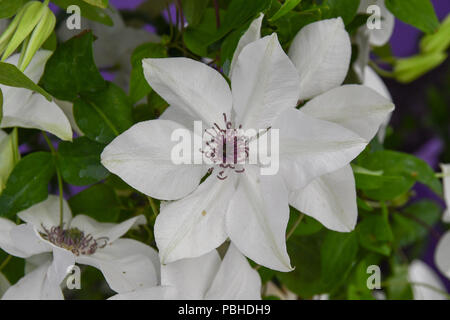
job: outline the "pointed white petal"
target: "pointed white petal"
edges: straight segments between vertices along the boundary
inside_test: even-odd
[[[170,140],[173,132],[181,127],[178,123],[166,120],[152,120],[136,124],[119,136],[105,148],[101,156],[102,163],[108,170],[117,175],[134,188],[152,197],[165,200],[172,200],[184,197],[196,188],[203,174],[203,170],[201,165],[174,164],[171,157],[172,148],[180,142]]]
[[[47,273],[47,277],[50,282],[56,285],[60,285],[68,273],[71,267],[75,265],[75,255],[70,251],[59,247],[53,246],[53,260],[51,265],[48,269]]]
[[[218,300],[261,300],[261,280],[257,271],[252,268],[246,259],[233,244],[231,244],[223,260],[211,286],[206,295],[205,299]]]
[[[307,115],[301,111],[295,109],[284,112],[277,120],[273,127],[280,129],[280,171],[290,191],[301,189],[314,179],[327,173],[330,173],[343,167],[351,162],[367,146],[367,141],[351,131],[334,123],[314,118]]]
[[[446,290],[443,284],[437,275],[428,265],[423,262],[419,260],[414,260],[410,265],[408,271],[408,279],[412,284],[414,300],[446,300],[446,297],[435,290],[428,287],[429,286],[441,291],[446,292]]]
[[[172,262],[180,259],[196,257],[200,256],[215,249],[226,240],[225,223],[224,221],[229,202],[234,192],[234,185],[233,176],[229,176],[226,180],[220,181],[214,173],[206,181],[201,184],[197,190],[185,198],[168,204],[161,209],[161,213],[158,216],[155,225],[155,238],[159,249],[161,260],[163,264]]]
[[[196,121],[196,119],[191,116],[186,112],[183,109],[172,106],[169,106],[161,115],[159,118],[161,120],[170,120],[176,122],[189,129],[193,131],[194,126],[194,121]]]
[[[60,300],[64,299],[61,289],[58,285],[52,284],[47,277],[47,272],[50,265],[50,261],[31,272],[27,274],[14,285],[10,287],[2,297],[3,300]]]
[[[319,21],[310,24],[301,29],[292,42],[289,52],[289,56],[296,67],[300,76],[301,82],[299,89],[300,100],[306,100],[325,92],[342,84],[347,74],[350,62],[351,54],[351,48],[350,37],[346,31],[342,19],[340,18]]]
[[[143,64],[144,74],[151,87],[172,106],[182,109],[196,119],[201,120],[210,125],[223,119],[222,113],[229,114],[232,104],[232,98],[230,89],[225,79],[214,69],[202,63],[186,58],[165,58],[161,59],[144,59]]]
[[[75,119],[73,111],[73,102],[66,101],[60,100],[55,99],[54,101],[63,112],[69,121],[72,128],[79,136],[84,136],[84,134],[78,126]]]
[[[155,267],[152,260],[155,253],[152,248],[140,242],[130,239],[119,239],[104,248],[100,248],[92,255],[81,255],[76,258],[77,263],[90,265],[100,270],[103,274],[111,289],[120,294],[142,288],[157,286],[158,278]]]
[[[211,252],[196,258],[185,259],[161,266],[161,279],[162,285],[175,287],[179,293],[181,299],[203,299],[213,280],[220,266],[220,258],[216,250],[211,251]]]
[[[272,269],[280,271],[291,271],[290,260],[286,250],[286,229],[289,218],[288,196],[288,192],[279,175],[269,176],[261,176],[258,168],[247,166],[245,173],[241,175],[238,187],[230,204],[226,217],[226,224],[227,232],[231,240],[242,253],[259,264]]]
[[[10,234],[11,230],[12,230],[17,227],[16,224],[9,220],[4,218],[0,218],[0,249],[1,249],[7,252],[8,254],[19,257],[26,257],[28,253],[21,250],[19,249],[13,241]]]
[[[10,238],[15,247],[17,251],[15,255],[27,258],[37,254],[48,252],[52,250],[52,246],[48,242],[44,240],[37,234],[37,230],[30,224],[21,224],[11,229],[10,234]]]
[[[447,208],[443,216],[443,221],[447,223],[450,223],[450,164],[442,164],[440,165],[443,175],[444,175],[443,180],[444,195],[444,199]]]
[[[298,95],[299,78],[294,66],[282,49],[277,37],[276,32],[270,36],[265,37],[248,45],[244,48],[239,56],[233,72],[232,86],[233,94],[233,106],[236,113],[236,125],[243,125],[244,129],[265,129],[271,126],[274,119],[287,108],[293,108],[297,105]]]
[[[438,268],[443,275],[450,279],[450,232],[447,232],[440,240],[440,241],[436,249],[435,256],[435,261]]]
[[[24,221],[34,226],[38,230],[42,232],[44,231],[43,227],[49,230],[52,227],[60,225],[60,203],[59,196],[49,195],[47,199],[25,210],[18,213],[19,218]],[[66,228],[72,217],[71,211],[66,200],[63,199],[63,221]]]
[[[313,117],[338,124],[356,133],[368,141],[372,139],[378,131],[380,127],[386,120],[394,109],[392,102],[371,89],[367,87],[359,85],[345,85],[329,91],[309,101],[305,106],[301,108],[301,111]]]
[[[104,223],[98,222],[92,218],[88,216],[84,215],[76,215],[71,222],[70,225],[73,228],[77,228],[82,231],[86,234],[90,234],[96,239],[105,238],[108,243],[111,243],[122,236],[130,230],[134,226],[143,224],[147,223],[145,217],[142,215],[131,218],[118,224],[112,223]]]
[[[237,62],[238,57],[242,51],[245,46],[260,39],[261,37],[261,27],[264,16],[262,12],[259,17],[252,22],[246,32],[242,36],[239,41],[234,53],[231,64],[229,74],[230,79],[232,79],[233,71],[235,66]]]
[[[298,210],[316,219],[329,229],[341,232],[349,232],[353,230],[356,224],[358,212],[357,209],[355,183],[352,167],[348,165],[343,168],[315,179],[304,188],[300,190],[292,191],[289,196],[290,204]]]

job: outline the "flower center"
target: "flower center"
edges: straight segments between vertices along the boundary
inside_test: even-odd
[[[224,181],[227,178],[226,169],[234,170],[237,173],[242,173],[245,171],[244,164],[249,155],[249,143],[250,139],[245,135],[241,125],[239,125],[237,129],[230,120],[229,122],[225,113],[223,115],[226,128],[222,129],[217,123],[214,123],[213,127],[205,130],[205,133],[211,137],[206,142],[206,147],[201,152],[214,164],[209,170],[210,174],[214,170],[214,166],[218,166],[220,169],[217,178]]]
[[[71,228],[65,229],[59,226],[52,226],[49,230],[42,226],[45,232],[40,234],[44,239],[54,244],[55,245],[68,250],[75,254],[76,256],[83,255],[91,255],[95,253],[98,248],[103,248],[108,244],[109,238],[105,237],[101,237],[96,239],[90,234],[85,235],[85,233],[77,228]]]

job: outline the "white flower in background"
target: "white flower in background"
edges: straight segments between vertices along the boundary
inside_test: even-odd
[[[414,260],[410,265],[408,269],[408,280],[411,284],[412,287],[414,300],[447,300],[446,296],[438,291],[446,292],[445,286],[443,284],[436,273],[426,264],[419,260]]]
[[[195,258],[181,260],[167,265],[161,265],[161,283],[157,286],[142,288],[137,288],[131,292],[115,295],[111,299],[117,300],[121,299],[134,300],[223,300],[257,300],[261,299],[261,280],[258,273],[252,268],[245,257],[231,244],[222,261],[216,250],[202,256]]]
[[[0,218],[0,248],[11,255],[23,258],[27,258],[30,266],[25,276],[7,290],[2,299],[63,299],[60,284],[67,274],[68,268],[78,263],[93,266],[102,272],[111,289],[118,293],[127,292],[134,288],[155,285],[157,281],[156,271],[150,258],[153,253],[152,249],[143,243],[130,239],[119,239],[134,225],[142,223],[143,216],[135,217],[118,224],[106,223],[100,223],[85,215],[78,215],[73,218],[66,202],[64,202],[64,223],[62,229],[59,224],[59,198],[55,196],[50,196],[47,200],[19,213],[18,217],[27,223],[17,225],[8,219]]]
[[[147,59],[143,61],[145,75],[152,88],[171,105],[160,119],[139,123],[115,139],[102,153],[102,164],[136,189],[152,197],[167,200],[181,200],[170,203],[162,208],[155,225],[155,235],[162,263],[169,263],[180,259],[200,256],[216,248],[229,237],[241,252],[259,264],[281,271],[291,271],[291,266],[286,250],[285,236],[289,213],[289,195],[292,204],[318,219],[331,228],[342,231],[349,231],[355,227],[357,213],[354,180],[349,163],[362,151],[378,129],[380,122],[394,108],[391,103],[370,89],[360,86],[346,86],[332,90],[312,100],[299,111],[295,107],[299,98],[305,99],[340,84],[345,77],[350,59],[350,42],[339,18],[306,26],[295,40],[294,62],[298,64],[301,57],[310,62],[294,66],[282,49],[275,34],[247,44],[242,50],[234,64],[231,81],[232,93],[226,81],[218,72],[201,63],[185,58]],[[172,132],[181,127],[191,130],[194,120],[203,120],[203,128],[236,128],[271,131],[279,128],[280,142],[280,171],[274,175],[261,175],[259,165],[233,166],[229,168],[221,160],[212,165],[175,165],[170,156],[176,142],[171,141]],[[198,184],[208,170],[215,170],[199,187]],[[239,148],[240,156],[246,157],[244,148]],[[245,140],[255,137],[236,137]],[[212,151],[204,147],[206,155]],[[319,176],[332,184],[325,184]],[[317,54],[320,47],[323,54]]]
[[[99,68],[119,67],[120,68],[113,82],[125,90],[128,90],[129,79],[132,67],[131,64],[131,56],[135,48],[141,44],[148,42],[158,42],[160,37],[142,29],[138,29],[126,26],[119,12],[115,9],[111,7],[107,9],[107,13],[111,18],[114,24],[113,26],[109,26],[83,18],[81,20],[81,26],[83,30],[90,29],[97,38],[93,45],[93,51],[96,64]],[[62,24],[56,33],[61,40],[65,41],[82,32],[82,30],[69,30],[65,24]]]
[[[435,261],[438,268],[446,277],[450,279],[450,231],[447,231],[440,240],[436,249],[435,256]],[[450,164],[441,164],[441,167],[443,176],[444,198],[447,207],[444,213],[443,218],[444,223],[450,223]]]
[[[6,133],[0,129],[0,194],[6,185],[7,180],[14,167],[14,154],[13,150],[12,137]]]
[[[340,86],[347,75],[351,54],[351,43],[341,18],[320,21],[306,26],[297,34],[292,43],[289,52],[289,56],[295,65],[301,78],[300,99],[304,100],[313,98],[300,110],[313,117],[328,121],[333,122],[354,132],[369,142],[373,138],[380,126],[390,115],[394,107],[389,99],[390,95],[382,82],[372,70],[368,70],[366,83],[370,85],[370,90],[366,86],[350,85]],[[290,187],[290,204],[302,212],[313,217],[330,229],[343,232],[353,230],[357,219],[356,192],[352,168],[348,165],[337,171],[321,176],[313,181],[305,188]],[[260,36],[261,17],[254,21],[246,33],[241,39],[238,45],[238,50],[244,46],[246,39],[254,39]],[[257,33],[251,36],[247,33]]]
[[[281,300],[298,300],[299,298],[296,294],[290,291],[286,288],[284,286],[281,288],[273,282],[271,281],[270,281],[265,284],[264,289],[264,296],[267,297],[276,297],[280,299]]]
[[[5,86],[0,84],[0,88],[3,93],[3,118],[0,124],[0,128],[18,127],[40,129],[51,133],[63,140],[72,140],[72,130],[69,121],[63,111],[53,102],[47,101],[45,97],[28,89]],[[37,83],[43,75],[45,64],[52,54],[52,51],[40,50],[35,55],[30,63],[24,72],[33,82]],[[19,60],[20,54],[15,54],[7,59],[5,62],[17,66]]]

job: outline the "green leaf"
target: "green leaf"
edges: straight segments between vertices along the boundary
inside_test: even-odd
[[[329,10],[325,13],[325,17],[329,19],[330,18],[342,17],[345,25],[349,24],[353,20],[356,15],[360,2],[360,0],[328,0],[327,3]]]
[[[97,184],[81,192],[70,199],[69,200],[69,205],[73,214],[83,214],[91,217],[100,222],[116,222],[120,213],[120,204],[116,194],[112,188],[104,184]]]
[[[94,92],[106,88],[106,83],[97,68],[94,62],[92,47],[93,35],[90,31],[74,37],[58,47],[56,51],[48,61],[41,82],[44,88],[48,91],[55,97],[61,100],[74,101],[79,94]]]
[[[410,0],[406,1],[402,0],[386,0],[385,4],[389,11],[395,15],[399,19],[406,23],[411,25],[421,30],[426,33],[433,33],[439,26],[439,22],[432,4],[430,0]]]
[[[296,268],[293,271],[285,273],[278,272],[277,276],[286,287],[291,291],[304,298],[309,298],[316,294],[323,293],[321,287],[321,260],[320,253],[323,236],[320,232],[311,236],[294,236],[289,239],[288,244],[288,252],[291,259],[292,266]]]
[[[321,248],[321,260],[322,274],[321,283],[322,289],[325,293],[330,291],[343,282],[356,261],[356,258],[358,250],[358,240],[355,232],[348,233],[330,232],[326,234],[326,235]]]
[[[115,84],[108,82],[107,89],[93,94],[83,94],[81,98],[77,99],[74,104],[74,116],[77,124],[84,134],[89,138],[100,143],[109,143],[117,136],[129,128],[133,125],[132,110],[132,105],[127,95]]]
[[[91,5],[82,0],[53,0],[51,1],[63,9],[67,9],[70,5],[76,5],[80,7],[81,15],[86,18],[90,20],[102,23],[109,26],[113,26],[113,20],[109,17],[104,9]],[[90,0],[97,2],[101,0]]]
[[[11,284],[14,284],[20,279],[24,276],[25,266],[25,259],[16,257],[13,256],[9,262],[3,270],[1,271],[6,278],[8,279]],[[8,257],[7,253],[1,250],[0,251],[0,264]]]
[[[63,177],[65,181],[73,185],[82,186],[96,183],[108,177],[109,173],[102,165],[100,162],[100,155],[104,148],[102,144],[97,143],[85,137],[74,139],[73,143],[69,142],[60,142],[58,150],[58,163]]]
[[[106,7],[107,9],[108,5],[109,0],[82,0],[85,2],[94,6],[105,9]]]
[[[46,199],[48,195],[48,184],[55,172],[55,165],[51,154],[47,152],[35,152],[25,157],[16,165],[8,179],[6,187],[0,196],[0,216],[9,218],[13,217],[16,213],[26,209]]]
[[[3,94],[1,88],[0,89],[0,123],[2,122],[3,116]]]
[[[28,1],[25,0],[13,0],[15,1],[7,0],[0,0],[0,19],[9,18],[15,15],[20,8]]]
[[[11,64],[3,62],[0,62],[0,83],[4,85],[19,88],[23,88],[31,90],[39,93],[45,97],[48,101],[52,101],[52,96],[39,86],[36,84],[15,66]]]
[[[434,224],[438,222],[441,216],[441,208],[434,202],[430,200],[423,200],[412,204],[403,210],[406,215],[402,215],[399,213],[394,213],[393,217],[392,228],[395,240],[398,246],[408,246],[424,238],[429,234],[429,230]]]
[[[387,289],[387,293],[388,299],[393,300],[413,300],[413,294],[411,286],[408,279],[408,265],[403,265],[395,264],[392,268],[392,274],[387,280],[388,285]]]
[[[358,165],[372,171],[383,171],[383,178],[373,176],[371,177],[380,186],[373,189],[364,189],[366,195],[373,199],[380,200],[389,200],[397,197],[410,190],[417,181],[426,185],[431,189],[438,194],[442,194],[442,187],[440,181],[435,176],[434,170],[424,161],[412,155],[398,152],[384,150],[372,153],[361,159]],[[361,180],[359,184],[361,187]]]
[[[162,58],[167,57],[167,51],[164,45],[156,43],[146,43],[137,47],[134,51],[131,60],[132,65],[132,69],[130,83],[129,95],[133,104],[134,104],[149,94],[152,90],[144,76],[142,64],[142,60],[146,58]]]
[[[293,235],[303,236],[301,235],[310,235],[318,232],[323,229],[323,225],[319,222],[313,218],[306,215],[304,215],[301,222],[294,231]],[[290,230],[298,218],[301,213],[299,211],[292,207],[290,207],[290,219],[288,225],[287,230]]]
[[[182,2],[183,10],[183,12],[189,24],[189,26],[194,26],[200,23],[210,0],[186,0]]]
[[[286,0],[279,10],[270,18],[270,21],[275,21],[282,17],[294,9],[302,0]]]
[[[371,214],[364,218],[357,226],[357,232],[359,240],[360,245],[366,249],[383,255],[389,256],[391,252],[391,246],[390,242],[393,240],[393,236],[387,217],[381,215]]]

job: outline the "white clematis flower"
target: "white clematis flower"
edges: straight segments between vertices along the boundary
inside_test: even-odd
[[[369,29],[366,24],[360,28],[360,31],[366,31],[370,44],[376,46],[382,46],[386,44],[391,37],[394,29],[395,23],[395,18],[393,14],[386,8],[384,0],[361,0],[360,5],[357,12],[360,14],[374,14],[373,9],[369,12],[366,10],[371,6],[377,6],[380,10],[379,12],[381,17],[380,28]]]
[[[428,265],[423,262],[419,260],[414,260],[410,265],[408,269],[408,280],[411,284],[413,290],[413,294],[414,300],[447,300],[446,296],[438,291],[446,292],[445,287],[442,282],[437,275]]]
[[[158,286],[143,288],[137,288],[131,292],[115,295],[110,299],[117,300],[199,300],[203,299],[208,300],[257,300],[261,299],[261,280],[258,273],[252,268],[245,257],[231,244],[223,260],[221,260],[217,251],[215,250],[200,257],[182,260],[166,265],[161,265],[161,284]]]
[[[341,18],[320,21],[306,26],[296,35],[289,51],[289,56],[294,63],[302,80],[299,90],[301,99],[308,99],[317,95],[300,110],[307,114],[320,119],[333,122],[354,132],[368,141],[372,139],[381,126],[386,125],[394,106],[390,101],[390,95],[381,80],[370,69],[366,75],[366,86],[348,85],[341,86],[346,76],[349,66],[351,54],[351,43]],[[318,220],[328,228],[337,231],[344,232],[353,230],[357,220],[356,192],[354,178],[350,165],[319,177],[303,188],[290,187],[289,201],[292,206]],[[260,36],[261,17],[254,21],[246,33],[239,42],[238,49],[244,46],[245,39],[254,39]],[[252,35],[248,33],[257,33]]]
[[[134,225],[142,223],[143,216],[132,218],[119,224],[105,223],[100,223],[85,215],[78,215],[72,218],[69,206],[64,201],[64,224],[62,229],[59,225],[59,198],[55,196],[50,196],[47,200],[19,213],[18,217],[27,223],[18,226],[9,220],[0,218],[0,248],[11,255],[28,259],[29,264],[36,265],[32,268],[27,268],[28,273],[17,283],[9,288],[4,295],[2,299],[63,299],[60,284],[67,274],[69,268],[77,263],[93,266],[102,272],[111,289],[117,292],[126,292],[136,287],[156,285],[158,279],[150,257],[153,253],[152,249],[144,244],[131,239],[119,239]],[[147,271],[142,276],[142,270]]]
[[[441,164],[441,166],[443,177],[444,198],[446,206],[446,210],[444,213],[443,217],[443,221],[447,223],[450,223],[450,164]]]
[[[171,105],[160,119],[139,123],[115,139],[102,153],[102,164],[135,188],[152,197],[167,200],[184,199],[170,203],[162,209],[155,226],[155,237],[163,264],[186,258],[200,256],[218,247],[229,237],[241,252],[261,265],[281,271],[291,271],[291,266],[286,250],[285,236],[289,213],[289,191],[300,191],[317,178],[343,168],[361,152],[378,129],[379,119],[392,110],[393,105],[371,90],[360,86],[347,86],[330,91],[328,95],[309,102],[304,111],[295,109],[304,82],[308,91],[307,97],[317,90],[308,83],[321,84],[314,76],[324,76],[327,63],[328,51],[319,57],[304,53],[312,60],[310,66],[314,72],[306,70],[302,78],[298,71],[283,51],[275,34],[245,45],[234,64],[231,81],[232,93],[225,79],[216,71],[201,63],[185,58],[147,59],[143,61],[145,75],[151,87]],[[280,129],[280,171],[274,175],[261,175],[259,165],[225,166],[227,162],[217,158],[212,166],[194,164],[190,165],[176,165],[171,159],[171,150],[176,144],[171,139],[172,132],[181,127],[192,129],[193,120],[201,120],[204,128],[236,128],[260,130]],[[346,67],[338,66],[330,72],[334,81],[342,81],[349,61],[345,56]],[[307,40],[307,48],[318,51],[310,30],[296,42],[300,44]],[[208,169],[216,171],[198,187],[200,181]],[[331,215],[322,218],[333,226],[338,219]],[[353,221],[345,221],[345,231],[355,226]],[[255,137],[238,136],[239,141],[251,140]],[[325,25],[336,29],[336,23],[325,21]],[[216,138],[228,139],[219,130]],[[245,148],[238,148],[242,157],[246,157]],[[354,216],[356,222],[356,195],[354,202]],[[203,153],[210,154],[211,150],[204,147]],[[351,175],[347,167],[344,179]],[[332,84],[328,81],[324,81],[326,89]],[[331,190],[342,190],[340,186]],[[325,28],[319,27],[319,33]]]
[[[45,97],[28,89],[5,86],[0,84],[0,88],[3,93],[3,118],[0,124],[0,128],[18,127],[40,129],[51,133],[63,140],[72,140],[72,130],[69,121],[63,111],[53,102],[47,101]],[[30,63],[24,73],[34,82],[37,83],[43,74],[46,62],[52,54],[52,51],[40,50],[35,55]],[[5,62],[17,66],[19,60],[20,54],[15,54],[7,59]]]

